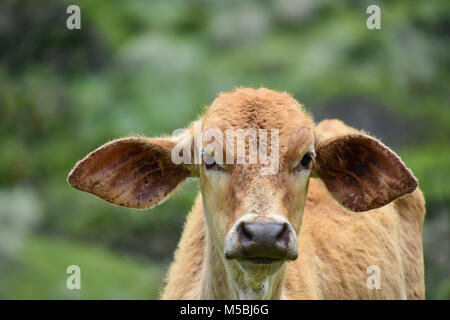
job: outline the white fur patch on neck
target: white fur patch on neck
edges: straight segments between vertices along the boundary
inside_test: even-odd
[[[261,300],[266,299],[270,296],[268,295],[269,291],[269,280],[267,277],[265,280],[255,287],[245,286],[241,286],[237,283],[237,288],[238,299],[241,300]]]
[[[236,261],[223,261],[225,266],[226,271],[231,281],[231,285],[234,290],[233,299],[246,300],[256,300],[273,299],[276,294],[277,287],[275,283],[280,280],[278,275],[281,270],[279,270],[275,273],[271,275],[266,275],[258,274],[250,275],[244,271]]]

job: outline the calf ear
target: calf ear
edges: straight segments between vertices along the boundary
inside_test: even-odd
[[[319,144],[316,148],[316,158],[315,169],[316,173],[324,182],[328,189],[335,199],[350,210],[359,212],[381,207],[402,196],[415,190],[417,186],[417,180],[397,155],[387,147],[375,139],[359,134],[350,134],[341,137],[329,139]]]
[[[165,199],[176,187],[182,181],[190,174],[189,170],[182,165],[175,165],[171,160],[171,150],[176,143],[168,139],[153,139],[141,137],[129,137],[113,141],[102,146],[88,155],[75,166],[68,176],[68,181],[74,188],[91,193],[117,205],[141,209],[152,207]]]

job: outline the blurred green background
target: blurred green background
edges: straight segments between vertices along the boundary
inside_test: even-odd
[[[427,299],[450,299],[449,223],[450,207],[450,114],[449,67],[450,1],[352,1],[310,0],[258,1],[144,0],[22,1],[2,0],[0,4],[0,299],[78,299],[156,298],[180,235],[185,217],[198,190],[197,181],[190,181],[171,199],[153,210],[137,211],[113,206],[93,196],[72,189],[66,182],[67,175],[75,163],[95,148],[111,139],[135,133],[151,136],[170,133],[192,121],[219,92],[231,90],[237,86],[265,87],[290,92],[313,113],[317,121],[326,118],[339,118],[358,128],[363,128],[380,138],[400,154],[419,179],[427,201],[427,214],[424,235]],[[66,267],[73,264],[81,266],[82,290],[66,290]],[[382,30],[368,30],[366,9],[371,3],[381,6]],[[66,8],[71,3],[81,7],[81,30],[68,30]]]

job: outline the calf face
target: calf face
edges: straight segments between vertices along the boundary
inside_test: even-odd
[[[221,94],[207,110],[203,116],[182,135],[172,138],[156,138],[133,137],[116,140],[101,147],[79,162],[69,175],[69,183],[78,189],[92,193],[110,202],[120,205],[139,209],[152,207],[163,200],[188,176],[199,177],[205,215],[211,245],[216,249],[228,270],[233,273],[242,273],[262,279],[276,272],[287,261],[297,259],[297,237],[301,225],[310,176],[322,179],[330,192],[340,204],[354,211],[365,211],[383,206],[416,188],[417,180],[392,151],[375,139],[344,126],[332,134],[315,125],[312,119],[290,95],[265,89],[238,89],[231,93]],[[239,137],[227,133],[244,132],[244,137],[239,144]],[[174,155],[181,156],[184,161],[174,160]],[[258,150],[256,157],[251,150]]]

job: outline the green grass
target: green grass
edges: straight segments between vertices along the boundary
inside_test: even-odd
[[[158,293],[165,270],[165,265],[161,263],[153,263],[149,261],[138,261],[127,256],[111,252],[107,250],[86,245],[74,244],[56,239],[35,236],[29,238],[22,250],[18,255],[14,264],[2,277],[5,281],[3,298],[8,299],[154,299],[158,298]],[[70,275],[65,272],[69,265],[78,265],[81,270],[81,290],[70,290],[66,288],[66,280]]]

